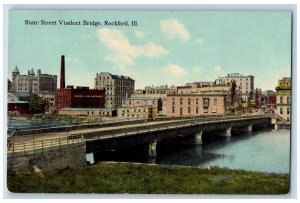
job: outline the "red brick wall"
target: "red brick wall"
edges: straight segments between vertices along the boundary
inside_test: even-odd
[[[79,89],[75,89],[68,88],[64,89],[58,89],[56,95],[56,103],[55,108],[56,106],[56,112],[65,107],[74,108],[104,108],[105,100],[105,91],[103,90],[99,90]]]

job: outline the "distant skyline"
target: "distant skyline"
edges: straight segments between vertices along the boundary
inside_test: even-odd
[[[87,86],[94,89],[94,80],[96,73],[109,72],[113,74],[131,76],[135,81],[135,89],[140,89],[150,85],[184,85],[189,82],[204,81],[211,81],[231,73],[239,73],[243,75],[251,75],[255,77],[254,87],[274,90],[280,78],[291,77],[291,12],[235,12],[225,11],[221,12],[193,11],[184,12],[174,11],[94,11],[41,11],[15,10],[9,12],[9,43],[8,78],[11,79],[11,74],[16,64],[21,74],[27,74],[28,69],[41,69],[42,73],[55,74],[60,80],[60,55],[66,55],[66,85]],[[58,25],[59,20],[70,21],[100,21],[103,26],[82,25]],[[117,21],[137,21],[138,26],[104,26],[106,20],[110,22]],[[56,21],[57,25],[25,25],[25,20],[34,21]]]

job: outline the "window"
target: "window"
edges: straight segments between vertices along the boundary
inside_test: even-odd
[[[191,111],[191,107],[188,107],[188,112],[190,115]]]
[[[183,108],[181,107],[180,107],[180,114],[181,116],[183,112]]]
[[[191,105],[191,100],[192,99],[188,98],[188,105]]]
[[[283,114],[283,108],[280,108],[280,114]]]
[[[181,106],[183,102],[183,98],[180,98],[180,104]]]
[[[199,103],[199,98],[198,99],[197,97],[195,102],[197,106]]]
[[[290,97],[288,95],[287,100],[288,105],[290,102]]]
[[[203,101],[203,106],[209,106],[209,98],[204,98]]]
[[[287,119],[288,123],[290,119],[288,116]]]
[[[280,103],[283,103],[283,97],[281,95],[280,99]]]
[[[204,108],[203,111],[204,113],[208,113],[208,108]]]
[[[199,112],[199,108],[197,106],[196,108],[196,114],[200,113]]]
[[[175,98],[172,98],[172,105],[175,105]]]
[[[175,113],[175,107],[173,105],[172,109],[172,113]]]
[[[217,98],[215,98],[214,101],[214,105],[217,105]]]
[[[290,114],[290,108],[287,108],[287,114]]]

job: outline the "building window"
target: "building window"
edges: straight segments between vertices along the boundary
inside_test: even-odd
[[[200,113],[199,112],[199,108],[197,106],[196,108],[196,114]]]
[[[180,104],[181,106],[183,102],[183,98],[180,98]]]
[[[217,98],[215,98],[214,101],[214,105],[217,105]]]
[[[188,107],[188,112],[190,115],[191,111],[191,107]]]
[[[175,113],[175,107],[173,105],[172,109],[172,113]]]
[[[181,107],[180,107],[180,114],[181,116],[183,112],[183,108]]]
[[[290,98],[291,97],[287,96],[287,101],[288,105],[290,102]]]
[[[287,122],[291,121],[290,120],[289,116],[288,118],[287,116]]]
[[[188,105],[191,105],[191,100],[192,99],[188,98]]]
[[[172,98],[172,105],[175,105],[175,98]]]
[[[287,114],[290,114],[290,108],[287,108]]]
[[[283,114],[283,108],[280,108],[280,114]]]
[[[209,98],[204,98],[203,101],[203,106],[209,106]]]
[[[208,113],[208,108],[204,108],[203,111],[204,113]]]
[[[197,97],[195,102],[197,106],[199,103],[199,98],[198,99]]]
[[[281,95],[280,99],[280,103],[283,103],[283,97]]]

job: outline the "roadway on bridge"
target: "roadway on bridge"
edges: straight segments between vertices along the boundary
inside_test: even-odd
[[[252,117],[250,116],[227,116],[223,117],[200,117],[190,118],[182,120],[174,119],[175,120],[159,121],[155,121],[144,123],[134,124],[115,126],[106,127],[92,128],[88,128],[75,130],[71,130],[66,132],[56,132],[37,134],[18,136],[9,137],[8,140],[11,142],[25,142],[33,140],[37,140],[52,139],[60,137],[62,138],[65,137],[72,135],[76,135],[86,133],[98,132],[112,130],[117,130],[124,129],[124,131],[127,129],[144,126],[147,127],[171,123],[178,122],[199,120],[207,121],[212,120],[216,120],[233,118]]]
[[[131,128],[145,126],[153,126],[161,124],[173,123],[181,120],[169,120],[167,121],[154,121],[145,123],[135,124],[116,126],[104,127],[85,129],[73,130],[66,132],[56,132],[46,133],[35,135],[18,136],[9,138],[9,141],[13,142],[15,141],[20,142],[24,142],[32,140],[39,140],[56,138],[61,137],[66,137],[70,135],[87,133],[94,132],[98,132],[110,130],[128,129]],[[188,119],[186,120],[190,120],[192,119]]]

